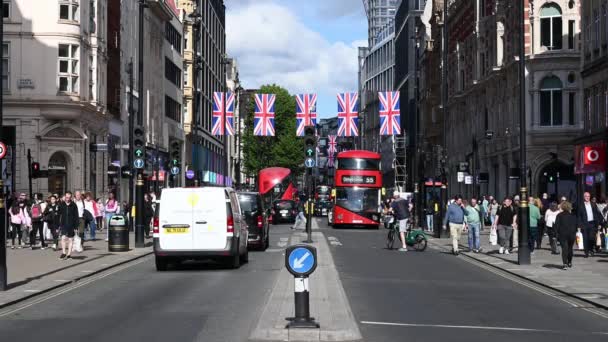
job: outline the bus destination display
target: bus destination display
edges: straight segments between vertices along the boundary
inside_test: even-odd
[[[343,175],[342,178],[342,183],[347,184],[375,184],[376,182],[376,177],[374,176],[349,175],[348,175]]]

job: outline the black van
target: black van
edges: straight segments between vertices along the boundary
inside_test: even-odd
[[[249,234],[248,241],[248,245],[256,248],[260,250],[264,250],[268,248],[269,244],[269,230],[268,217],[261,195],[257,192],[238,192],[238,197],[241,208],[241,211],[247,225]]]

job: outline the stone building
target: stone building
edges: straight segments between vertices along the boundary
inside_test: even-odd
[[[451,195],[458,193],[468,196],[478,192],[493,194],[498,198],[519,192],[519,93],[518,70],[519,9],[515,1],[481,0],[472,1],[454,0],[449,2],[448,23],[448,90],[449,98],[447,109],[447,154],[448,190]],[[572,139],[581,134],[583,120],[580,69],[580,3],[576,1],[544,1],[530,0],[525,2],[525,42],[526,64],[525,98],[527,137],[527,163],[529,167],[524,177],[528,177],[531,195],[546,192],[554,196],[563,194],[572,198],[576,196],[576,182],[573,172]],[[458,172],[474,174],[474,166],[478,174],[488,175],[488,182],[479,184],[479,189],[464,183]],[[492,139],[487,139],[487,133],[492,133]]]

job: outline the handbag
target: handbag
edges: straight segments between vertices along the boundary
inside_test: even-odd
[[[577,248],[578,250],[582,250],[584,249],[583,236],[580,230],[581,229],[579,229],[576,234],[576,242]]]
[[[497,232],[496,228],[492,227],[490,232],[489,239],[490,244],[493,246],[497,245]]]
[[[73,240],[73,245],[72,250],[79,253],[83,252],[82,241],[80,237],[81,236],[75,235],[74,239]]]
[[[601,234],[599,231],[596,235],[596,245],[597,247],[601,247],[602,245],[602,241]]]

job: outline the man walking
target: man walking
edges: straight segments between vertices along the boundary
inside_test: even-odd
[[[511,239],[513,229],[517,227],[517,213],[516,209],[512,205],[512,200],[510,197],[506,197],[503,203],[503,206],[500,207],[497,213],[496,218],[492,227],[497,230],[500,247],[499,250],[499,254],[509,254],[509,248],[508,244]]]
[[[299,200],[299,197],[296,201],[296,205],[298,214],[297,215],[294,224],[291,228],[292,229],[298,229],[300,223],[304,224],[305,227],[307,222],[306,217],[304,211],[304,206],[300,198]]]
[[[79,214],[77,205],[72,200],[72,192],[66,192],[64,201],[59,205],[59,215],[61,242],[62,253],[59,259],[67,260],[71,258],[71,255],[73,243],[73,239],[79,226]]]
[[[398,250],[406,253],[407,249],[405,234],[407,231],[407,226],[410,215],[410,211],[412,204],[405,199],[401,197],[399,191],[394,191],[393,196],[394,199],[391,204],[391,208],[395,216],[395,218],[399,223],[399,230],[402,244],[402,248]]]
[[[481,212],[480,207],[477,202],[477,200],[474,196],[471,200],[469,205],[465,207],[465,215],[464,219],[465,227],[468,227],[468,241],[469,251],[473,251],[474,253],[478,253],[482,251],[482,249],[480,246],[480,233],[483,216]]]
[[[584,192],[584,202],[577,212],[578,227],[581,229],[583,236],[585,255],[586,259],[589,255],[594,256],[595,252],[596,236],[603,223],[603,217],[596,204],[591,202],[591,196],[589,192]]]
[[[443,229],[445,230],[449,224],[450,233],[452,240],[453,250],[453,254],[457,256],[459,255],[459,242],[462,231],[464,227],[464,218],[465,212],[461,195],[457,195],[452,203],[448,207],[446,215],[443,222]]]

